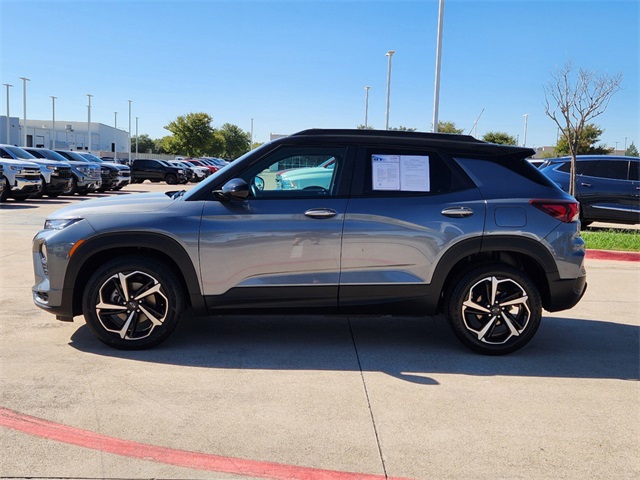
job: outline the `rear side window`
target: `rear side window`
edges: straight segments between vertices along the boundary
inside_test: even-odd
[[[595,170],[590,176],[594,176],[604,178],[620,180],[627,180],[628,176],[629,162],[621,160],[598,160]]]
[[[630,161],[629,178],[631,180],[636,181],[640,180],[640,161],[632,161],[634,160]]]
[[[358,185],[354,185],[354,192],[360,192],[366,196],[407,196],[440,194],[472,187],[473,183],[453,162],[449,163],[443,159],[439,153],[433,151],[406,149],[386,147],[359,148],[358,157],[358,165],[364,175],[360,176],[356,172],[356,177],[364,180]]]

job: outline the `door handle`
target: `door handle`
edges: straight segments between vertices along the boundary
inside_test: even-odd
[[[467,207],[449,207],[442,210],[441,214],[448,217],[459,218],[469,217],[474,213],[472,209]]]
[[[337,215],[337,212],[331,209],[325,208],[313,208],[315,209],[310,209],[306,211],[304,215],[311,218],[318,219],[324,219],[333,217]]]
[[[587,183],[581,183],[581,186],[589,187],[593,186],[591,184]]]

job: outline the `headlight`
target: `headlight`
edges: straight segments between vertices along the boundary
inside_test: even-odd
[[[81,173],[86,174],[90,171],[90,168],[87,166],[78,166],[77,168]]]
[[[57,167],[52,165],[48,165],[46,167],[48,170],[52,170],[53,171],[57,170]]]
[[[61,230],[70,226],[82,220],[82,218],[72,218],[70,219],[48,219],[45,221],[44,228],[46,230]]]
[[[19,174],[23,172],[22,171],[21,167],[16,166],[12,165],[10,165],[10,169],[15,171]]]
[[[178,170],[179,175],[180,174],[183,174],[184,173],[183,170]]]

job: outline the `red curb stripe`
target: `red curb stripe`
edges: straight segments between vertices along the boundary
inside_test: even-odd
[[[144,444],[120,439],[22,414],[0,406],[0,425],[34,436],[113,454],[182,467],[221,473],[238,474],[278,480],[383,480],[386,476],[335,471],[288,465],[270,462],[263,462],[174,449]],[[410,480],[396,478],[393,480]]]
[[[598,250],[586,249],[586,258],[590,259],[605,260],[629,261],[634,262],[640,262],[640,252],[609,251],[603,250]]]

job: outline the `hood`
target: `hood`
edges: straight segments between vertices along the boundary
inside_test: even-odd
[[[64,207],[49,215],[48,219],[57,219],[81,217],[86,218],[96,215],[112,214],[121,216],[124,215],[157,212],[167,208],[175,202],[181,200],[175,200],[165,193],[144,193],[138,194],[123,195],[116,197],[107,197],[88,200]]]
[[[39,164],[36,163],[30,160],[21,160],[2,158],[0,161],[1,162],[6,165],[12,165],[22,167],[35,167],[39,168]]]
[[[114,168],[115,168],[120,171],[126,171],[130,170],[130,167],[126,165],[121,164],[112,162],[103,162],[100,164],[105,165]]]

